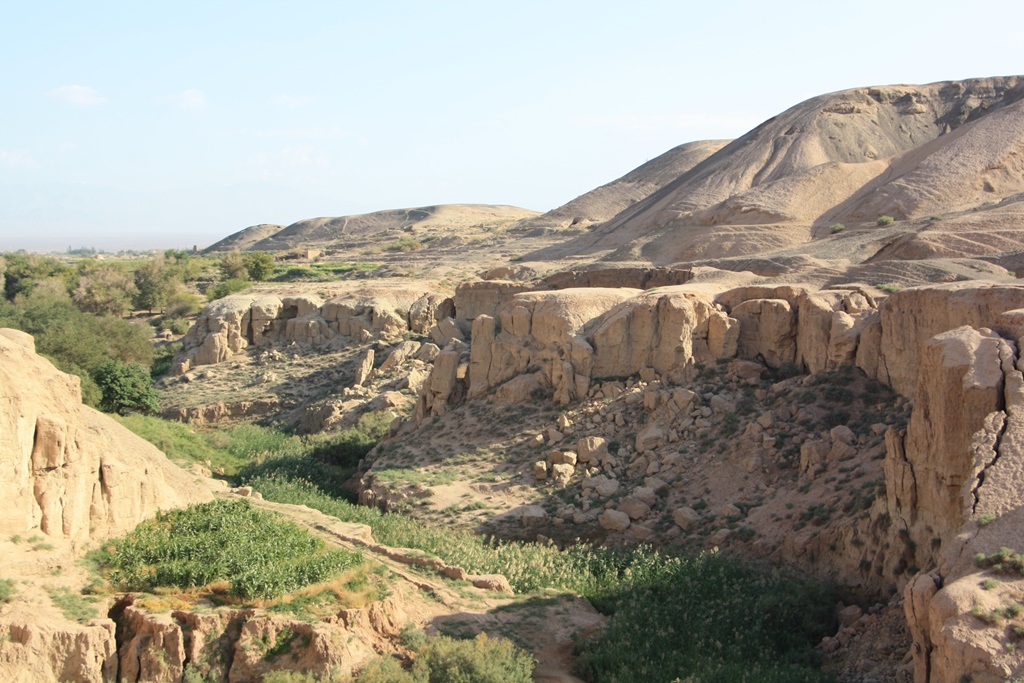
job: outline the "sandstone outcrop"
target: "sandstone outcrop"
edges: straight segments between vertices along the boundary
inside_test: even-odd
[[[602,289],[517,293],[499,306],[498,319],[482,313],[474,319],[469,348],[447,349],[447,359],[432,370],[433,393],[421,395],[420,416],[438,415],[465,398],[526,399],[539,387],[560,402],[601,396],[641,407],[649,414],[630,452],[609,457],[602,437],[588,436],[576,443],[583,498],[623,495],[620,479],[609,476],[627,462],[630,477],[646,474],[654,491],[659,471],[678,472],[679,457],[666,450],[675,439],[693,438],[736,407],[728,398],[697,396],[686,388],[699,367],[735,355],[724,374],[740,385],[760,386],[765,366],[779,370],[822,373],[853,366],[902,394],[912,410],[906,428],[874,424],[865,437],[842,425],[797,443],[802,481],[820,482],[821,472],[843,472],[842,463],[859,457],[885,480],[884,496],[865,500],[864,514],[837,521],[821,533],[794,534],[781,548],[782,555],[798,563],[827,559],[829,573],[865,590],[879,592],[906,587],[905,602],[914,639],[918,682],[957,681],[964,670],[1004,678],[1024,671],[1024,659],[1004,647],[1007,632],[989,629],[979,639],[972,605],[992,601],[978,592],[979,569],[971,560],[977,552],[993,554],[1003,547],[1024,550],[1024,510],[1016,493],[1024,483],[1024,366],[1019,350],[1024,331],[1024,286],[971,282],[899,290],[881,301],[859,288],[813,291],[805,287],[752,286],[717,292],[697,284],[617,295]],[[595,523],[605,531],[636,542],[649,539],[651,502],[628,489],[617,505],[598,514],[573,509],[563,516],[571,523]],[[795,407],[752,420],[742,438],[756,445],[733,455],[749,473],[758,470],[774,448],[768,434],[778,420],[813,420],[825,412]],[[673,511],[673,526],[684,532],[700,527],[702,515],[685,505]],[[606,423],[605,435],[615,434],[622,417],[594,415],[592,429]],[[538,485],[549,487],[555,461],[536,463]],[[640,375],[640,383],[596,382],[596,378]],[[735,533],[719,528],[708,542],[728,543]],[[729,505],[727,517],[742,518],[745,510]],[[557,485],[574,481],[566,471]]]
[[[179,375],[200,366],[223,362],[250,347],[263,347],[277,344],[326,345],[339,338],[364,342],[374,340],[396,341],[409,331],[425,334],[439,320],[451,313],[450,299],[421,287],[392,287],[376,286],[360,288],[325,301],[314,295],[285,296],[237,294],[219,299],[204,308],[182,341],[182,347],[172,362],[172,374]]]
[[[78,378],[57,371],[52,364],[34,353],[31,337],[5,329],[0,335],[0,461],[8,474],[0,484],[0,496],[6,503],[0,511],[0,533],[19,534],[38,530],[51,536],[71,539],[77,545],[124,533],[157,511],[210,499],[210,492],[168,461],[161,452],[108,417],[82,404]]]
[[[59,372],[51,363],[35,353],[31,336],[4,328],[0,332],[0,462],[6,474],[0,482],[0,533],[14,535],[44,533],[72,554],[93,542],[125,533],[159,510],[210,500],[212,493],[192,476],[170,463],[161,452],[107,416],[81,404],[79,378]],[[0,633],[6,639],[0,663],[0,679],[14,681],[111,681],[117,675],[113,623],[101,618],[80,626],[57,617],[40,620],[39,610],[20,602],[6,608],[0,618]]]

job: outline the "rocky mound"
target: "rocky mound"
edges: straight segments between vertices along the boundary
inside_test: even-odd
[[[18,331],[3,329],[0,334],[0,460],[7,475],[0,484],[4,505],[0,513],[0,533],[21,534],[39,531],[55,538],[69,538],[77,545],[127,532],[156,511],[210,499],[210,492],[169,461],[161,452],[108,417],[82,404],[78,378],[59,372],[50,362],[35,354],[32,338]]]
[[[277,226],[256,226],[236,233],[210,247],[207,251],[242,250],[282,251],[304,247],[326,247],[339,240],[403,231],[407,232],[430,227],[465,228],[484,225],[500,225],[535,216],[537,212],[513,206],[499,205],[453,204],[381,211],[337,217],[324,217],[302,220],[283,228],[271,230]],[[255,240],[265,230],[266,234]]]
[[[839,223],[874,222],[883,215],[902,220],[967,211],[983,211],[1024,191],[1021,151],[1024,147],[1024,79],[1015,76],[909,86],[860,88],[814,97],[778,115],[726,146],[645,199],[629,207],[591,233],[533,256],[542,259],[566,255],[614,252],[616,258],[638,258],[661,263],[762,253],[808,242],[815,237],[814,228]]]
[[[515,227],[524,229],[543,228],[560,228],[572,225],[586,225],[609,220],[621,211],[652,194],[725,146],[730,141],[722,140],[710,140],[682,144],[653,159],[615,180],[584,194],[561,206],[539,216],[522,221]]]

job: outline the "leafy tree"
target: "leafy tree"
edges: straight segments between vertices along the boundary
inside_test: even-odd
[[[204,269],[206,264],[204,259],[196,258],[188,250],[176,250],[172,249],[164,252],[164,259],[170,268],[174,271],[177,278],[184,283],[193,282],[197,279]]]
[[[238,251],[233,251],[226,254],[217,265],[224,280],[241,279],[246,279],[248,275],[248,268],[244,258]]]
[[[121,415],[125,415],[132,411],[147,412],[155,412],[159,408],[157,391],[151,386],[149,372],[146,367],[139,363],[125,363],[112,359],[106,361],[95,370],[93,377],[102,394],[99,406],[104,412],[115,412]]]
[[[169,268],[163,258],[149,260],[135,270],[134,280],[138,291],[135,297],[135,303],[137,307],[148,311],[163,310],[166,306],[169,299],[179,288],[179,282],[173,269]]]
[[[72,299],[79,310],[89,313],[114,315],[120,317],[131,311],[133,297],[137,295],[138,290],[131,278],[112,265],[90,265],[80,268],[81,275],[77,286],[72,294]]]
[[[38,352],[48,358],[62,371],[80,376],[83,399],[89,405],[97,405],[100,400],[100,392],[91,375],[105,360],[116,359],[126,362],[137,362],[147,366],[152,362],[153,350],[148,331],[143,327],[109,315],[91,315],[78,310],[64,290],[56,285],[58,281],[51,279],[34,286],[29,294],[21,294],[12,302],[0,299],[0,327],[11,327],[34,335]]]
[[[243,261],[245,264],[248,277],[253,281],[260,282],[268,279],[273,275],[275,268],[275,262],[273,256],[266,252],[257,251],[244,254]]]
[[[55,277],[59,278],[67,285],[75,276],[75,271],[55,258],[20,252],[4,254],[6,269],[4,281],[4,294],[8,300],[13,300],[18,294],[27,294],[35,287],[38,282]]]

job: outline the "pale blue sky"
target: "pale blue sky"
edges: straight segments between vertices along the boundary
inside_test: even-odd
[[[439,203],[506,203],[547,211],[685,141],[738,136],[768,117],[811,96],[850,87],[1024,73],[1024,0],[976,0],[972,2],[656,2],[319,2],[33,2],[0,0],[0,250],[18,248],[203,246],[250,224]]]

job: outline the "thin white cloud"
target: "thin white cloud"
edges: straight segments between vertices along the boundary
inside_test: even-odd
[[[88,86],[74,85],[64,85],[55,89],[50,92],[51,96],[64,103],[76,106],[94,106],[106,103],[107,99],[99,94],[94,88]]]
[[[207,101],[204,93],[200,90],[192,88],[170,96],[167,99],[180,109],[191,111],[196,111],[205,109],[207,105]]]
[[[0,165],[12,168],[20,169],[37,168],[39,165],[31,156],[28,152],[17,150],[6,150],[0,149]]]
[[[333,139],[350,138],[361,140],[365,137],[362,134],[336,127],[325,128],[321,127],[311,127],[313,128],[255,130],[250,133],[256,137],[296,139]]]
[[[287,108],[298,108],[306,106],[315,102],[314,98],[306,96],[295,96],[286,94],[282,94],[275,98],[274,103]]]
[[[329,157],[323,152],[314,148],[312,145],[300,145],[283,148],[281,152],[282,160],[286,165],[325,168],[330,165]]]

